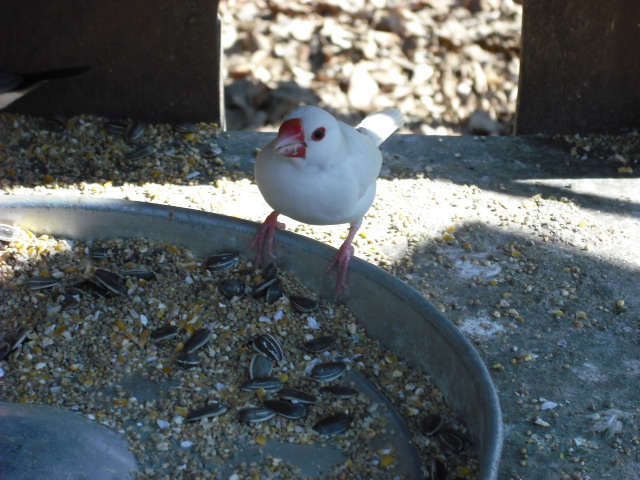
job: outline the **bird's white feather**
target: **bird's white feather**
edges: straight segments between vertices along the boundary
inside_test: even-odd
[[[284,227],[276,219],[282,214],[304,223],[321,225],[350,223],[349,234],[325,272],[335,268],[337,272],[336,298],[347,288],[347,274],[349,262],[354,252],[352,243],[366,213],[374,201],[376,190],[376,181],[381,168],[382,156],[378,146],[404,123],[400,110],[388,109],[366,117],[356,129],[338,121],[326,111],[314,106],[304,106],[296,109],[286,117],[278,132],[278,136],[262,148],[256,157],[255,172],[256,182],[263,197],[274,210],[261,226],[251,244],[257,248],[256,265],[261,265],[265,253],[272,254],[274,229]]]
[[[364,118],[360,124],[355,128],[361,133],[371,138],[377,147],[384,142],[391,134],[404,125],[404,121],[402,113],[397,108],[389,108],[370,115]]]
[[[255,172],[256,183],[268,204],[276,211],[304,223],[320,225],[347,223],[358,226],[375,198],[376,182],[382,163],[382,155],[377,146],[403,123],[401,112],[396,109],[389,109],[366,117],[360,125],[364,129],[359,132],[352,127],[338,121],[327,112],[317,107],[305,106],[292,111],[285,119],[300,119],[304,135],[305,158],[284,156],[274,149],[277,138],[263,147],[256,159]],[[326,133],[322,140],[313,140],[312,135],[319,127]]]

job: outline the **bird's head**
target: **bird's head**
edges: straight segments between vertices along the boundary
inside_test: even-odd
[[[312,106],[304,106],[296,109],[286,116],[284,121],[280,127],[274,145],[274,150],[281,155],[288,157],[302,158],[308,160],[327,158],[340,142],[340,129],[337,120],[330,114],[321,108]]]

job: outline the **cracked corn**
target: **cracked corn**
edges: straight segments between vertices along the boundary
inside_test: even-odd
[[[233,278],[245,283],[247,292],[262,279],[244,258],[233,269],[218,272],[200,268],[203,262],[188,251],[159,241],[140,239],[72,241],[22,232],[13,242],[0,245],[0,268],[3,301],[0,307],[0,337],[8,341],[25,332],[29,333],[0,363],[0,395],[3,400],[26,403],[41,403],[75,410],[125,436],[140,465],[140,478],[221,478],[222,465],[235,457],[239,443],[261,447],[272,440],[298,444],[332,445],[342,451],[345,459],[323,478],[388,478],[395,468],[394,445],[374,448],[369,440],[386,429],[385,417],[376,413],[379,406],[363,394],[340,396],[323,394],[308,372],[316,365],[328,361],[342,361],[374,384],[404,417],[419,450],[424,475],[434,477],[434,471],[443,478],[474,478],[478,466],[463,425],[454,419],[440,393],[428,377],[413,370],[368,337],[347,308],[323,302],[311,313],[298,312],[285,296],[270,304],[251,295],[226,299],[219,291],[220,279]],[[278,338],[287,354],[273,372],[287,387],[296,387],[319,398],[299,421],[267,415],[264,421],[247,423],[240,419],[240,410],[274,404],[275,395],[262,389],[245,392],[240,386],[249,379],[249,367],[255,352],[251,341],[263,334]],[[266,456],[258,462],[234,464],[233,473],[254,478],[302,478],[299,469],[277,458]],[[419,418],[428,414],[441,414],[466,447],[453,451],[420,430]],[[96,272],[154,271],[155,276],[123,276],[117,290],[98,292],[92,282]],[[190,337],[206,328],[212,332],[209,340],[190,354],[198,360],[191,366],[176,362]],[[292,274],[280,272],[283,289],[289,295],[313,296]],[[304,350],[303,344],[320,335],[336,337],[328,352],[315,353]],[[349,421],[330,429],[335,435],[320,435],[313,426],[336,415],[339,420],[347,414]],[[180,333],[162,342],[153,341],[153,332],[166,328]],[[209,407],[217,412],[192,422],[189,413]],[[48,288],[30,289],[33,284],[44,285],[46,279],[55,279]]]

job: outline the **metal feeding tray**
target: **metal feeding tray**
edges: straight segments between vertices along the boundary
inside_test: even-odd
[[[459,419],[465,423],[479,460],[479,480],[497,479],[502,443],[502,420],[497,395],[488,372],[476,351],[451,322],[417,292],[395,277],[360,259],[353,259],[350,267],[348,296],[344,301],[370,336],[413,366],[430,375]],[[210,254],[213,248],[219,251],[237,251],[251,257],[248,245],[257,228],[256,223],[193,210],[128,201],[74,197],[36,196],[5,196],[0,203],[0,223],[16,225],[38,234],[47,234],[70,238],[87,238],[144,237],[168,242],[191,250],[200,257]],[[117,469],[131,467],[133,460],[123,439],[102,427],[109,434],[87,427],[77,427],[74,436],[93,440],[73,443],[64,441],[69,432],[56,427],[56,422],[67,425],[66,410],[0,402],[0,469],[19,479],[44,471],[59,472],[59,478],[84,478],[82,469],[90,462],[94,475],[100,462],[112,463],[111,475],[102,478],[127,478],[114,476]],[[334,276],[321,273],[336,252],[331,247],[289,232],[279,232],[277,236],[278,264],[293,273],[307,286],[323,298],[333,299]],[[402,419],[380,392],[361,375],[352,370],[349,379],[360,391],[384,407],[390,431],[395,432],[395,444],[403,478],[422,479],[415,447]],[[298,464],[305,475],[318,476],[326,466],[340,461],[340,452],[320,446],[299,446],[272,441],[262,448],[248,447],[240,450],[241,460],[246,462],[266,453]],[[154,386],[128,379],[138,390],[137,395],[153,394]],[[52,441],[45,444],[34,441],[35,436],[49,431]],[[94,452],[82,457],[78,443]]]

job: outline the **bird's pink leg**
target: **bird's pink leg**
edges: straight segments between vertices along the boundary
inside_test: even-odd
[[[277,211],[273,211],[265,220],[252,240],[249,246],[251,248],[256,248],[257,252],[255,262],[256,267],[260,267],[264,259],[265,250],[271,257],[275,258],[273,250],[275,229],[285,229],[285,224],[277,221],[279,214]]]
[[[347,289],[347,275],[349,263],[351,258],[354,254],[354,248],[352,244],[354,238],[361,224],[356,225],[351,225],[347,237],[339,249],[338,252],[330,264],[325,268],[325,273],[327,273],[337,266],[337,278],[335,294],[336,299]]]

